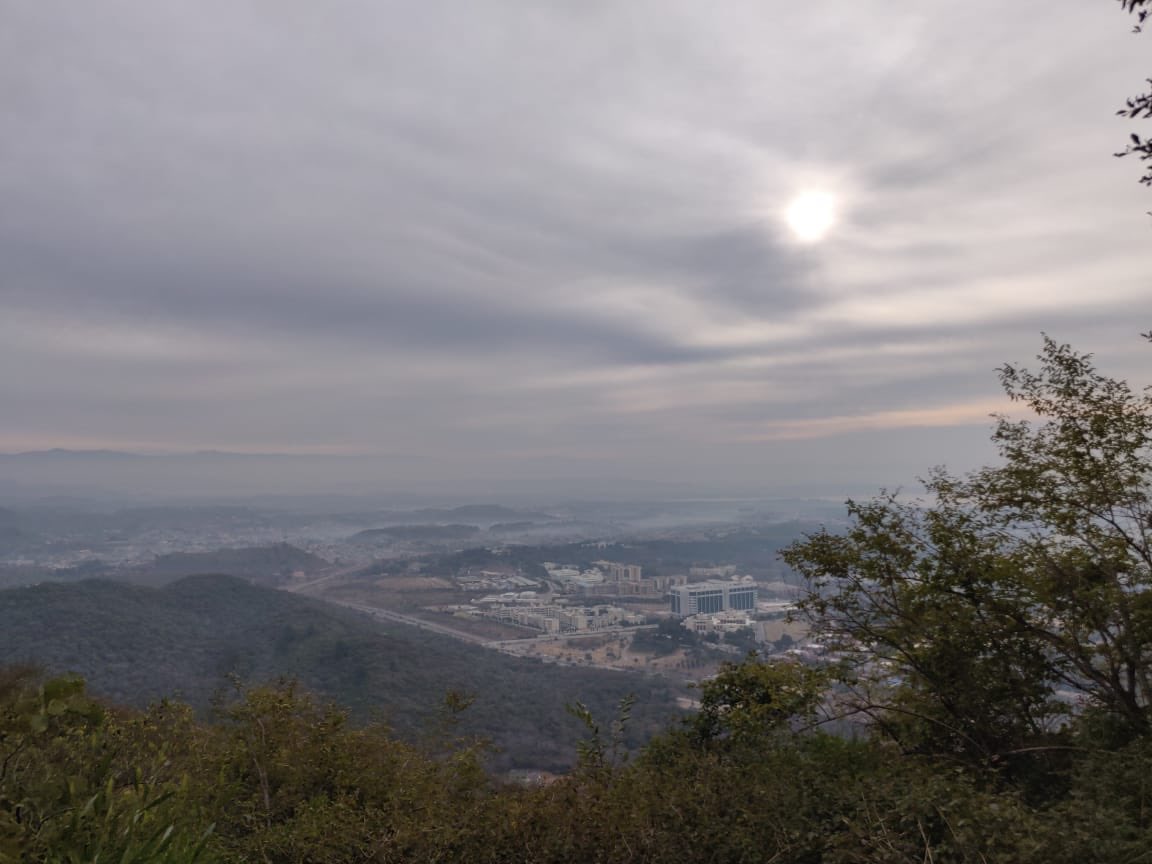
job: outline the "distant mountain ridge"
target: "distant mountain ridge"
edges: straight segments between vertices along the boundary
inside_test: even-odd
[[[472,504],[459,506],[447,509],[425,508],[414,512],[429,518],[445,518],[478,521],[488,521],[522,519],[551,519],[556,518],[541,512],[516,509],[501,505],[485,504]]]
[[[143,455],[124,451],[107,450],[103,449],[87,450],[78,450],[63,448],[53,448],[46,450],[23,451],[12,453],[0,453],[0,459],[26,459],[49,458],[106,458],[110,457],[119,458],[134,458]]]
[[[533,521],[540,522],[556,520],[556,516],[539,511],[513,508],[496,504],[469,504],[447,508],[430,507],[411,510],[399,510],[379,514],[381,521],[392,523],[433,524],[459,524],[463,523],[485,525],[507,522]]]
[[[446,525],[430,524],[398,525],[360,531],[348,538],[348,543],[372,545],[380,541],[408,540],[413,541],[431,541],[464,540],[475,537],[481,532],[476,525],[450,524]]]
[[[239,456],[244,457],[275,456],[290,456],[295,454],[249,453],[209,450],[160,452],[139,452],[104,449],[85,449],[52,448],[44,450],[35,450],[0,453],[0,459],[81,458],[99,459],[112,458],[128,458],[132,459],[196,457],[207,456]]]

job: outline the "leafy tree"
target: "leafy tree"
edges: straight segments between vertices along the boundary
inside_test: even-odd
[[[1152,119],[1152,89],[1128,99],[1123,107],[1117,113],[1120,117]],[[1120,157],[1135,153],[1142,161],[1152,160],[1152,138],[1142,138],[1139,134],[1131,133],[1130,142],[1124,151],[1115,154]],[[1136,16],[1137,21],[1134,30],[1140,32],[1151,10],[1147,8],[1148,0],[1119,0],[1125,11]],[[1150,166],[1140,180],[1142,184],[1152,186],[1152,166]],[[1152,79],[1148,79],[1147,83],[1152,86]]]
[[[745,652],[757,650],[758,642],[752,627],[743,627],[739,629],[725,633],[723,639],[725,643],[740,649]]]
[[[663,618],[658,621],[655,630],[639,630],[633,634],[631,646],[634,651],[648,652],[658,656],[670,655],[680,648],[689,649],[698,645],[700,640],[696,633],[683,626],[682,619],[672,618]]]
[[[1052,753],[1068,745],[1071,731],[1107,733],[1109,746],[1149,734],[1152,689],[1152,397],[1097,372],[1089,357],[1045,337],[1039,373],[1008,364],[999,371],[1008,397],[1030,409],[1036,420],[998,418],[993,437],[1004,462],[958,478],[938,468],[926,482],[928,502],[905,503],[889,493],[867,503],[849,502],[851,525],[845,534],[816,533],[786,550],[785,560],[809,579],[810,591],[799,607],[814,629],[845,662],[840,676],[852,689],[844,704],[871,717],[882,731],[909,749],[995,764],[1022,754]]]
[[[790,730],[792,721],[812,719],[827,680],[821,671],[788,662],[760,662],[755,652],[750,652],[743,662],[722,664],[717,675],[702,686],[701,709],[691,724],[695,740],[707,744],[724,739],[736,744],[763,744],[765,735]]]

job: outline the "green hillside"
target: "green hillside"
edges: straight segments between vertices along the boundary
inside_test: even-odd
[[[498,767],[562,768],[571,764],[580,729],[564,706],[580,699],[607,721],[619,701],[633,692],[638,698],[634,728],[637,739],[674,714],[672,690],[661,681],[622,673],[556,667],[493,652],[399,625],[388,626],[322,602],[256,586],[226,576],[196,576],[157,589],[102,580],[46,584],[0,592],[0,657],[5,662],[35,662],[51,672],[77,672],[89,682],[92,691],[121,704],[142,705],[166,696],[178,696],[204,713],[234,674],[249,684],[292,675],[309,689],[338,701],[363,718],[382,714],[402,736],[417,737],[435,720],[447,690],[474,693],[475,701],[462,720],[461,732],[489,737],[502,751],[493,762]]]

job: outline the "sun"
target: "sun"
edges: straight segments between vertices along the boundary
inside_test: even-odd
[[[789,203],[785,212],[785,219],[797,240],[806,243],[814,243],[823,240],[835,224],[837,212],[837,202],[833,196],[823,191],[809,190],[800,193]]]

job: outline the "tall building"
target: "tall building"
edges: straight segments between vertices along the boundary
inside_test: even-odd
[[[756,605],[757,589],[749,576],[740,581],[710,581],[671,587],[671,611],[675,614],[684,617],[701,613],[713,613],[734,610],[754,610]]]
[[[642,570],[641,566],[608,561],[596,561],[596,565],[605,571],[609,580],[615,582],[628,582],[639,583],[642,578]]]

